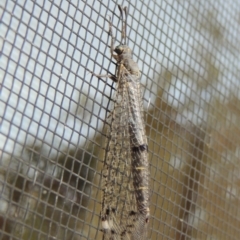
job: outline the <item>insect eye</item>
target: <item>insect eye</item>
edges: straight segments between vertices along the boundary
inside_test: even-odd
[[[121,47],[116,47],[114,51],[119,55],[123,53],[123,48]]]

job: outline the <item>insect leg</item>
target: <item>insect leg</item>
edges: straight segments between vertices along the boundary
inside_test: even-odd
[[[101,74],[96,74],[93,72],[88,70],[92,75],[97,77],[100,78],[109,78],[115,82],[117,82],[117,79],[115,75]]]

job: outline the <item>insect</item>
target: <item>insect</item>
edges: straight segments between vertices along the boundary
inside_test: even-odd
[[[112,28],[111,17],[109,20],[109,34],[111,38],[111,56],[117,61],[117,66],[115,75],[98,75],[92,74],[99,77],[109,77],[117,84],[116,89],[116,95],[114,101],[114,106],[108,120],[108,127],[107,134],[108,138],[102,174],[102,184],[103,192],[101,217],[103,236],[103,240],[112,239],[147,239],[147,234],[149,218],[149,173],[148,150],[147,140],[145,128],[142,97],[140,81],[141,74],[138,65],[132,58],[132,51],[126,44],[126,30],[127,8],[118,5],[122,21],[122,36],[121,45],[114,48],[115,41],[112,32]]]

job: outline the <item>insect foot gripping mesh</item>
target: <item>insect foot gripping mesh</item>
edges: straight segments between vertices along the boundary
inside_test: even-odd
[[[109,77],[117,84],[114,102],[114,106],[109,118],[107,133],[108,138],[102,174],[102,186],[103,192],[101,216],[103,236],[103,239],[147,239],[149,216],[149,173],[148,150],[147,139],[145,129],[141,88],[140,81],[141,74],[137,63],[133,61],[131,49],[126,44],[126,28],[127,8],[119,6],[122,22],[122,43],[114,49],[114,38],[112,32],[112,28],[111,17],[109,21],[109,33],[111,37],[111,55],[117,62],[116,75],[98,75],[92,74],[99,77]],[[123,19],[125,12],[125,20]]]

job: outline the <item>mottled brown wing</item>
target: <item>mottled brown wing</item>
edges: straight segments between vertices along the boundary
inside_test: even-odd
[[[129,99],[127,78],[126,80],[122,75],[118,82],[113,110],[109,118],[110,123],[107,132],[109,138],[106,147],[106,151],[103,169],[102,172],[103,179],[102,183],[103,193],[101,217],[104,234],[103,239],[131,239],[132,232],[134,228],[136,220],[137,206],[134,192],[132,171],[131,164],[131,151],[129,130],[128,126],[129,114]]]

